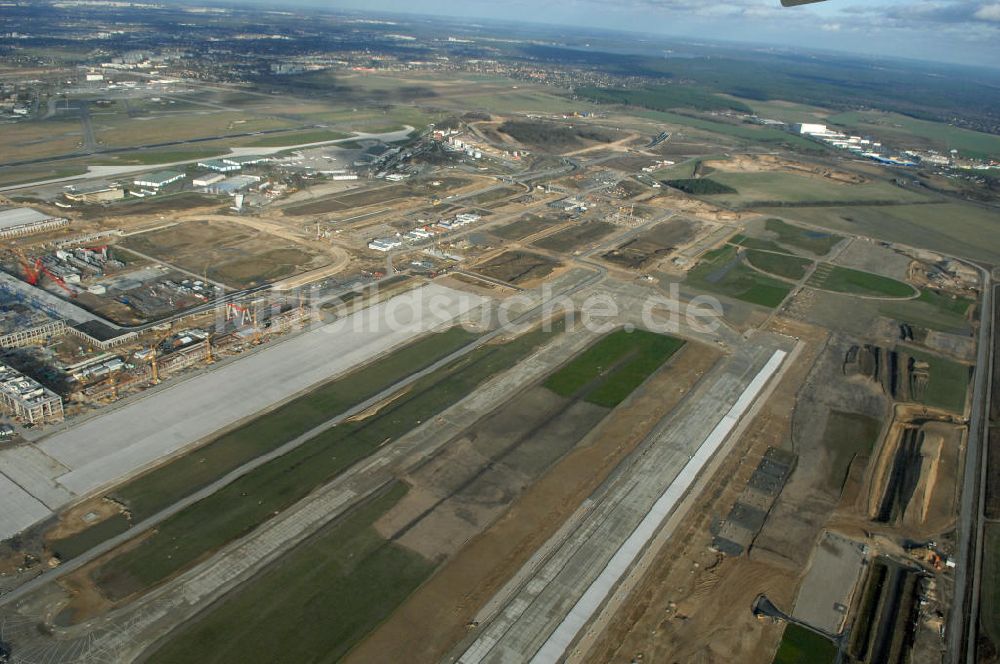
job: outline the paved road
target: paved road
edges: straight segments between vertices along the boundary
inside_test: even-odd
[[[84,132],[84,149],[75,152],[41,158],[22,160],[0,163],[0,168],[7,168],[50,163],[71,160],[96,155],[109,155],[133,152],[143,150],[198,144],[209,142],[262,135],[288,133],[316,128],[315,124],[285,129],[278,129],[222,134],[200,138],[168,141],[121,147],[98,148],[90,124],[89,113],[80,105],[80,116]],[[157,166],[146,166],[146,171]]]
[[[265,455],[253,459],[202,489],[132,527],[127,531],[80,556],[0,597],[0,607],[23,598],[48,583],[87,564],[103,554],[151,529],[175,514],[221,489],[247,473],[268,462],[293,450],[310,439],[381,402],[426,376],[455,361],[532,320],[543,312],[544,303],[540,303],[515,318],[510,326],[501,327],[487,333],[442,359],[387,388],[373,397],[362,402]],[[597,271],[590,276],[574,284],[556,297],[569,297],[583,289],[595,285],[604,278],[605,273]]]
[[[504,330],[498,330],[480,338],[427,368],[414,374],[340,415],[333,418],[269,453],[248,462],[201,490],[185,498],[135,526],[119,536],[0,597],[0,607],[25,596],[33,590],[85,564],[115,546],[142,534],[183,509],[222,488],[253,469],[296,448],[311,438],[376,404],[449,362],[453,361],[502,334]],[[109,467],[131,463],[134,455],[126,448],[95,468],[88,464],[87,457],[101,458],[98,454],[108,454],[107,450],[85,450],[76,470],[57,479],[62,483],[74,474],[82,474],[81,482],[91,482],[95,473],[108,473]],[[57,444],[68,454],[76,452],[71,444],[85,435],[79,427],[63,434],[58,444],[55,436],[38,443],[49,455],[56,455],[51,446]],[[176,445],[178,438],[196,440],[200,437],[198,433],[189,434],[185,431],[172,432],[170,424],[165,424],[163,430],[154,428],[154,434],[168,434],[167,443]],[[142,437],[136,432],[141,449],[135,454],[142,456],[150,453],[146,441],[151,434],[147,430]],[[106,418],[89,422],[91,430],[109,425]],[[108,415],[120,419],[127,416],[127,408]],[[227,364],[223,369],[239,368],[243,365]],[[154,420],[161,413],[154,413],[149,417]],[[185,385],[178,385],[177,389],[185,390]],[[145,422],[148,430],[150,422]]]
[[[82,130],[82,135],[83,151],[90,153],[98,150],[98,144],[94,130],[89,106],[89,102],[82,100],[76,102],[75,106],[78,112]]]
[[[348,471],[286,512],[305,516],[298,525],[282,525],[285,513],[179,578],[177,588],[172,584],[112,614],[69,631],[73,633],[87,633],[86,637],[55,640],[39,634],[33,627],[17,630],[21,639],[30,643],[31,652],[40,652],[50,648],[61,653],[78,650],[81,655],[59,660],[69,662],[126,661],[101,659],[110,647],[126,648],[133,653],[141,649],[135,642],[140,621],[148,629],[156,628],[157,634],[146,639],[144,646],[166,629],[179,623],[176,615],[164,613],[182,609],[193,613],[252,574],[287,549],[292,535],[303,538],[390,479],[385,473],[393,468],[381,457],[403,458],[411,449],[397,450],[395,445],[386,448]],[[88,553],[0,598],[0,606],[13,606],[16,601],[29,599],[33,592],[44,592],[45,585],[145,531],[267,461],[293,449],[310,438],[369,408],[434,371],[522,325],[530,323],[544,311],[544,302],[537,302],[515,318],[512,323],[487,334],[431,366],[401,381],[374,397],[335,417],[271,453],[247,464],[194,495],[187,498]],[[603,272],[593,272],[569,283],[560,293],[567,297],[598,284],[605,277]],[[563,343],[577,347],[593,335],[577,334],[572,338],[568,335]],[[479,390],[470,399],[497,399],[499,395]],[[533,372],[546,371],[551,362],[542,366],[534,362]],[[197,589],[179,584],[184,578],[197,584]],[[483,412],[481,403],[471,414],[476,418]],[[520,390],[524,382],[519,379],[510,385]],[[430,436],[439,444],[450,437]],[[164,600],[164,595],[171,594],[172,599]],[[330,493],[341,486],[339,494]]]
[[[118,177],[128,174],[186,165],[196,163],[198,159],[150,165],[102,166],[88,166],[88,172],[78,175],[48,179],[0,187],[0,192],[14,191],[67,182]],[[404,139],[413,128],[408,126],[404,130],[379,134],[355,132],[353,136],[343,139],[277,147],[255,148],[236,147],[225,150],[220,150],[218,156],[255,154],[268,155],[290,150],[324,146],[335,146],[339,143],[370,139],[377,139],[388,142]],[[292,130],[265,130],[265,131],[226,135],[215,138],[195,139],[178,143],[112,148],[97,151],[92,154],[103,154],[132,151],[184,143],[198,143],[203,141],[278,133]],[[94,155],[82,152],[51,158],[57,160],[73,159]],[[0,164],[0,170],[13,167],[16,163]],[[31,164],[50,159],[31,160]]]
[[[975,664],[980,586],[980,571],[982,567],[986,464],[991,366],[994,336],[993,323],[994,291],[988,270],[979,269],[983,279],[983,298],[971,414],[958,525],[958,551],[954,593],[947,629],[947,662]]]

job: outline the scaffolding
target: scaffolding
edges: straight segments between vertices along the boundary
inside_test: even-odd
[[[43,343],[53,337],[63,334],[66,330],[66,326],[64,322],[60,320],[46,323],[26,329],[19,330],[0,336],[0,347],[5,348],[12,348],[30,345],[38,343]]]
[[[35,380],[4,364],[0,364],[0,405],[17,419],[27,423],[38,424],[62,420],[64,416],[62,398],[41,385]]]

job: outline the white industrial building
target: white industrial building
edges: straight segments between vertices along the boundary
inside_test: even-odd
[[[794,125],[795,129],[799,134],[806,135],[813,135],[817,134],[822,135],[829,133],[827,125],[819,124],[802,123]]]
[[[0,364],[0,405],[19,420],[32,424],[63,420],[64,416],[62,398],[33,379],[4,364]]]
[[[69,224],[68,219],[55,217],[31,208],[14,208],[12,209],[0,210],[0,238],[8,238],[21,236],[53,229]]]
[[[138,178],[134,181],[134,185],[154,189],[158,189],[183,179],[186,176],[182,173],[174,171],[160,171],[154,173],[145,175]]]
[[[272,158],[270,157],[258,155],[243,155],[245,156],[229,157],[225,157],[220,160],[224,163],[229,164],[240,168],[248,166],[271,162]]]
[[[209,160],[198,162],[198,167],[221,173],[227,173],[241,170],[241,165],[226,160],[216,159]]]
[[[220,173],[213,173],[211,174],[207,174],[197,177],[192,180],[192,184],[196,187],[206,187],[215,184],[224,180],[226,176]]]
[[[229,177],[219,182],[215,183],[206,188],[209,192],[217,194],[225,194],[233,196],[247,189],[253,185],[261,181],[261,178],[257,176],[241,175]]]

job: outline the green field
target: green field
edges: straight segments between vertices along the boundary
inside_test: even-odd
[[[742,99],[734,97],[750,106],[756,114],[763,118],[781,121],[789,124],[802,123],[824,123],[830,112],[826,109],[810,105],[778,100],[770,100],[766,101],[754,99]]]
[[[787,624],[779,647],[772,664],[833,664],[837,657],[837,649],[834,643],[827,638],[807,629],[794,624]]]
[[[714,171],[711,178],[738,193],[721,193],[712,197],[713,201],[732,206],[784,205],[793,206],[800,204],[814,205],[823,203],[833,205],[849,203],[916,203],[929,200],[926,196],[882,181],[873,181],[861,184],[848,184],[821,177],[812,177],[783,172],[763,172],[751,173]]]
[[[203,664],[237,662],[295,662],[300,664],[337,661],[375,627],[431,573],[435,565],[407,549],[382,538],[372,525],[406,495],[407,487],[398,482],[382,494],[355,509],[288,553],[277,563],[174,634],[148,661],[162,664],[198,662]]]
[[[829,413],[821,444],[827,455],[827,487],[839,495],[847,476],[851,464],[856,456],[870,456],[881,430],[881,424],[877,419],[859,414],[833,410]]]
[[[917,119],[894,113],[875,111],[837,113],[827,118],[828,124],[854,129],[875,135],[882,139],[904,140],[910,137],[916,137],[924,140],[934,147],[944,151],[955,149],[959,150],[961,156],[977,158],[1000,158],[1000,136],[960,128],[948,124]]]
[[[778,243],[794,248],[805,250],[817,256],[825,256],[840,242],[845,238],[841,236],[812,230],[789,224],[779,219],[768,219],[765,224],[765,230],[776,235]]]
[[[454,103],[455,108],[464,111],[481,109],[496,113],[561,113],[603,110],[600,105],[584,100],[573,100],[539,90],[525,89],[519,85],[517,90],[512,88],[503,92],[495,91],[477,94],[474,89],[468,89],[465,95]]]
[[[916,300],[894,301],[878,301],[878,313],[882,315],[914,326],[953,334],[966,335],[971,334],[971,326],[965,314],[965,303],[972,304],[971,300],[963,298],[956,300],[935,294],[928,296],[932,291],[924,290]]]
[[[159,525],[156,531],[132,548],[103,563],[93,574],[104,595],[117,599],[148,589],[218,548],[244,535],[379,448],[397,439],[468,395],[481,383],[516,364],[561,331],[560,327],[551,331],[534,330],[506,343],[481,347],[415,383],[406,391],[371,417],[344,423],[315,436],[290,452],[255,469],[210,496],[179,512]]]
[[[87,173],[88,169],[85,165],[73,166],[64,165],[60,167],[12,167],[0,169],[0,186],[12,186],[57,179],[73,177]]]
[[[744,254],[749,263],[755,268],[776,276],[794,280],[800,280],[805,276],[809,267],[813,262],[808,259],[781,253],[748,249]]]
[[[967,392],[971,376],[971,371],[970,367],[941,356],[907,346],[903,346],[899,349],[917,360],[930,364],[929,379],[923,398],[918,401],[929,406],[941,408],[960,414],[964,413]]]
[[[697,159],[690,159],[652,173],[652,177],[662,180],[680,180],[693,178],[701,162],[701,158]]]
[[[772,252],[785,253],[789,251],[774,241],[747,236],[743,234],[738,234],[729,239],[729,243],[746,248]]]
[[[917,301],[930,305],[939,310],[964,318],[975,303],[971,298],[963,297],[954,297],[925,288],[921,290],[921,294]]]
[[[744,264],[740,261],[735,247],[728,245],[704,256],[699,264],[688,273],[685,283],[693,287],[731,297],[770,308],[778,307],[791,290],[792,286],[786,282],[766,276]]]
[[[904,298],[913,297],[919,293],[916,289],[908,284],[886,277],[867,272],[824,263],[819,266],[808,281],[808,285],[814,288],[855,295],[896,298]]]
[[[680,108],[688,108],[705,111],[732,110],[749,113],[752,109],[741,101],[714,93],[702,87],[689,85],[668,85],[666,86],[653,86],[636,89],[614,88],[580,87],[575,90],[576,95],[596,102],[638,107],[652,110],[665,111]]]
[[[157,151],[153,150],[139,150],[106,155],[89,162],[94,165],[151,165],[200,160],[223,155],[229,151],[225,148],[204,148],[200,149]]]
[[[687,178],[683,179],[665,180],[661,182],[668,186],[692,195],[710,196],[721,195],[738,194],[737,190],[730,186],[709,178]]]
[[[1000,524],[987,522],[985,528],[985,548],[983,560],[981,603],[981,626],[995,646],[1000,643]]]
[[[818,207],[784,208],[761,208],[763,214],[791,215],[797,220],[826,229],[864,235],[892,242],[899,242],[952,255],[1000,264],[1000,214],[971,204],[957,203],[941,203],[918,205]]]
[[[64,562],[88,551],[92,548],[128,530],[131,526],[128,518],[121,514],[117,514],[98,523],[77,534],[54,541],[48,547],[54,555]]]
[[[269,135],[246,144],[249,147],[280,147],[333,141],[349,138],[353,135],[342,132],[325,130],[314,130],[316,131],[285,132]]]
[[[666,361],[684,345],[683,340],[642,330],[619,330],[608,334],[550,377],[544,386],[562,396],[573,396],[599,378],[598,385],[583,397],[586,401],[609,408],[617,406]]]
[[[670,112],[652,111],[640,111],[631,113],[636,116],[654,120],[658,122],[689,127],[714,134],[722,135],[752,143],[761,143],[785,145],[789,147],[809,152],[826,151],[823,147],[798,135],[788,133],[779,129],[749,124],[735,124],[713,121]]]
[[[124,112],[92,113],[94,129],[98,141],[102,146],[125,147],[172,141],[181,141],[276,129],[291,129],[296,127],[297,123],[271,116],[259,116],[243,111],[219,111],[210,113],[173,114],[156,116],[130,117]]]
[[[145,519],[212,482],[245,463],[280,446],[431,364],[472,341],[476,335],[457,327],[438,334],[431,334],[373,363],[314,389],[308,393],[215,439],[194,451],[131,481],[115,490],[110,496],[129,507],[136,522]]]

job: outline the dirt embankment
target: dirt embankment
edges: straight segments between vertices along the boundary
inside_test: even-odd
[[[898,528],[911,538],[932,537],[953,528],[959,487],[956,480],[965,450],[966,428],[949,415],[930,411],[921,406],[897,406],[891,427],[875,457],[866,487],[858,504],[858,511],[890,529]]]
[[[704,161],[703,166],[726,172],[756,173],[761,172],[786,172],[804,176],[821,178],[844,184],[863,184],[869,180],[858,174],[835,170],[824,166],[792,161],[773,155],[736,155],[727,160]]]

